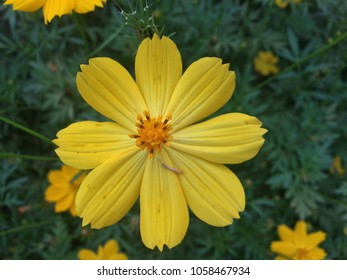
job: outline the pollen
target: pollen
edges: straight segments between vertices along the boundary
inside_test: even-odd
[[[154,157],[154,151],[160,152],[163,144],[169,146],[170,144],[169,142],[172,138],[170,132],[172,129],[171,123],[170,125],[169,122],[173,116],[171,114],[167,115],[164,120],[162,116],[155,117],[151,117],[149,111],[144,111],[142,115],[138,113],[137,120],[138,122],[136,123],[138,134],[130,134],[129,137],[136,139],[136,145],[140,148],[148,151],[150,157]]]

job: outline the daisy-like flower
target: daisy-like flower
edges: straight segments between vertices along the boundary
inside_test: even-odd
[[[330,173],[332,174],[336,173],[340,176],[343,176],[345,174],[345,170],[342,165],[342,160],[340,156],[335,156],[332,164],[330,168]]]
[[[264,76],[267,76],[271,74],[275,74],[279,72],[279,69],[277,65],[278,61],[278,57],[273,55],[271,52],[267,51],[260,51],[254,60],[254,64],[255,70]]]
[[[72,13],[73,11],[77,13],[87,13],[95,10],[95,7],[102,7],[106,0],[6,0],[4,5],[13,5],[13,9],[16,10],[28,12],[33,12],[41,8],[43,9],[44,20],[46,24],[50,22],[55,16],[61,16]]]
[[[85,176],[80,170],[64,165],[62,165],[61,170],[54,170],[50,171],[48,175],[48,179],[50,184],[45,193],[45,200],[49,202],[55,202],[55,213],[64,212],[69,210],[72,216],[76,216],[75,198],[78,189]]]
[[[112,239],[105,243],[105,246],[98,246],[98,250],[97,253],[89,249],[81,249],[78,254],[78,256],[80,260],[127,260],[128,258],[126,254],[122,253],[119,252],[119,245],[117,241]]]
[[[87,121],[75,123],[58,132],[57,137],[53,142],[59,146],[55,151],[64,163],[82,169],[93,169],[82,183],[76,198],[77,214],[83,218],[83,226],[89,224],[94,228],[102,228],[118,222],[131,208],[140,195],[140,229],[143,242],[147,247],[153,249],[156,245],[161,251],[165,243],[170,249],[180,243],[186,233],[189,221],[188,206],[197,217],[213,226],[229,226],[245,207],[245,196],[243,188],[237,177],[223,163],[233,164],[245,161],[255,156],[264,143],[263,134],[267,131],[261,127],[262,123],[255,117],[240,113],[232,113],[218,116],[209,120],[194,124],[221,108],[231,98],[235,85],[235,73],[229,70],[229,64],[222,64],[221,59],[213,57],[202,58],[190,65],[183,75],[181,57],[175,43],[165,36],[161,40],[156,34],[152,39],[145,39],[138,48],[135,63],[136,82],[120,64],[109,58],[94,58],[89,60],[89,65],[81,65],[81,71],[77,75],[77,86],[82,97],[96,110],[114,122]]]
[[[308,234],[307,233],[307,224],[303,221],[298,221],[295,226],[294,231],[285,225],[280,225],[278,228],[278,233],[281,241],[273,241],[271,244],[271,250],[275,253],[280,254],[275,258],[278,260],[321,260],[325,258],[326,254],[325,250],[318,247],[319,244],[325,240],[326,236],[324,232],[320,231]]]

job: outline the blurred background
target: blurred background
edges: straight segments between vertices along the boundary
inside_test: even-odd
[[[121,251],[131,259],[272,259],[276,256],[270,249],[271,242],[278,239],[277,226],[284,223],[292,229],[298,219],[307,222],[309,232],[324,231],[327,239],[320,245],[327,253],[327,259],[347,259],[347,179],[345,171],[347,167],[347,46],[347,2],[343,0],[313,0],[289,1],[284,7],[274,0],[239,0],[115,1],[108,0],[104,8],[97,8],[95,12],[55,17],[48,25],[44,24],[42,10],[32,13],[13,11],[12,6],[0,6],[0,259],[78,259],[78,251],[83,248],[96,249],[110,239],[118,240]],[[236,72],[236,89],[232,98],[216,115],[227,112],[241,112],[258,117],[269,131],[265,136],[266,141],[259,154],[253,159],[242,164],[229,166],[242,181],[246,194],[246,209],[231,226],[220,228],[209,226],[191,214],[189,229],[182,243],[173,249],[149,250],[142,243],[139,232],[139,210],[138,203],[118,224],[99,230],[92,230],[89,226],[82,228],[80,218],[72,216],[69,212],[56,213],[52,202],[45,201],[45,192],[49,185],[48,175],[51,170],[60,170],[62,164],[54,152],[55,146],[23,130],[19,124],[52,140],[59,130],[74,122],[84,120],[103,120],[103,117],[86,104],[77,91],[75,78],[81,64],[86,64],[91,57],[106,56],[117,60],[133,74],[136,49],[145,36],[152,36],[154,32],[171,37],[180,50],[185,70],[193,61],[205,56],[218,56]],[[259,55],[262,51],[268,58],[262,61]],[[263,64],[271,64],[268,72]]]

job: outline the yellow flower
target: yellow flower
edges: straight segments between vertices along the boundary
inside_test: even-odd
[[[343,176],[345,172],[345,170],[342,166],[342,160],[340,156],[335,156],[332,164],[330,168],[330,172],[331,174],[338,173],[339,176]]]
[[[320,231],[308,234],[307,233],[307,224],[303,221],[297,221],[294,231],[285,225],[280,225],[278,228],[278,233],[281,241],[273,241],[271,244],[271,250],[275,253],[280,254],[275,259],[282,260],[320,260],[325,258],[326,254],[325,250],[318,247],[319,244],[325,240],[326,236],[324,232]]]
[[[13,9],[16,10],[28,12],[33,12],[41,8],[43,9],[44,20],[46,24],[50,22],[55,16],[61,17],[62,15],[69,14],[73,11],[77,13],[87,13],[95,10],[95,7],[102,7],[106,0],[6,0],[4,5],[13,5]]]
[[[299,4],[303,1],[301,0],[275,0],[275,3],[278,7],[283,9],[287,7],[289,3],[290,2],[294,4]]]
[[[87,249],[81,249],[78,254],[79,259],[82,260],[126,260],[128,259],[127,255],[123,253],[119,253],[119,245],[117,241],[112,239],[108,241],[107,241],[104,247],[100,246],[98,248],[98,252],[96,253],[91,250]]]
[[[274,56],[271,52],[261,51],[260,51],[257,56],[254,60],[254,66],[257,72],[261,73],[264,76],[268,76],[268,75],[277,73],[279,70],[278,66],[276,65],[278,61],[278,57]]]
[[[240,113],[229,113],[195,124],[220,108],[231,98],[235,85],[235,73],[229,70],[229,64],[222,64],[221,59],[213,57],[202,58],[191,64],[182,76],[181,56],[174,42],[165,36],[161,39],[156,35],[151,39],[145,39],[140,45],[136,55],[135,66],[136,82],[131,76],[119,63],[109,58],[91,58],[88,65],[81,65],[82,71],[77,74],[77,86],[82,97],[96,110],[114,122],[103,122],[86,121],[75,123],[58,132],[57,137],[53,142],[59,146],[55,151],[64,163],[82,169],[93,169],[82,183],[76,198],[77,214],[83,218],[83,226],[90,223],[93,228],[102,228],[118,222],[131,208],[140,195],[140,229],[143,242],[147,247],[153,249],[156,245],[161,251],[165,243],[170,249],[180,243],[186,233],[189,221],[188,206],[197,217],[213,226],[229,226],[245,207],[245,196],[243,187],[237,177],[223,163],[231,164],[243,162],[255,156],[264,142],[262,135],[267,131],[261,127],[262,123],[255,117]]]
[[[63,212],[69,210],[72,216],[76,216],[75,198],[78,188],[85,177],[85,175],[78,174],[82,171],[68,166],[63,165],[60,170],[53,170],[48,173],[48,179],[51,185],[46,189],[45,196],[45,200],[49,202],[55,202],[55,213]]]
[[[275,3],[278,7],[283,9],[287,7],[288,5],[288,0],[275,0]]]

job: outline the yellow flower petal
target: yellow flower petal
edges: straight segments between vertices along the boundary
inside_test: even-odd
[[[49,202],[53,202],[57,201],[61,199],[72,191],[69,185],[67,185],[63,187],[61,186],[52,185],[48,187],[45,192],[45,200]]]
[[[266,76],[277,73],[279,70],[278,66],[276,65],[278,61],[278,57],[277,57],[270,52],[266,51],[260,51],[257,56],[254,60],[254,64],[255,70],[262,74],[262,75]]]
[[[136,126],[135,126],[137,114],[147,110],[147,107],[139,90],[135,82],[127,70],[117,62],[109,58],[94,58],[89,60],[89,65],[81,65],[82,72],[78,72],[76,80],[78,89],[85,101],[97,111],[112,120],[118,123],[132,132],[136,132]]]
[[[74,202],[70,207],[69,211],[70,211],[71,216],[75,217],[76,215],[77,217],[76,207]]]
[[[134,146],[134,141],[128,136],[129,132],[128,130],[114,123],[108,122],[101,122],[85,121],[72,124],[63,130],[59,131],[57,135],[58,139],[53,140],[54,143],[60,147],[55,150],[61,160],[66,164],[81,169],[89,169],[94,168],[106,160]]]
[[[103,260],[104,258],[104,250],[103,246],[99,245],[98,247],[97,256],[98,254],[98,259]]]
[[[276,255],[275,260],[287,260],[289,259],[281,256],[277,256]]]
[[[65,179],[67,182],[72,181],[70,180],[74,179],[74,177],[78,175],[79,172],[80,174],[80,170],[66,165],[62,165],[61,169],[62,173],[62,174],[65,178]]]
[[[63,212],[69,209],[75,202],[75,196],[76,196],[75,192],[71,192],[71,190],[67,195],[58,200],[55,204],[55,212],[60,213],[58,212]]]
[[[156,245],[161,252],[165,244],[170,248],[174,247],[181,242],[185,235],[188,227],[189,219],[187,204],[184,197],[181,186],[176,173],[164,167],[161,162],[165,162],[165,164],[171,165],[172,163],[163,150],[158,158],[158,153],[152,158],[148,158],[141,188],[140,201],[140,222],[141,236],[144,243],[147,247],[153,249]]]
[[[79,186],[82,182],[86,176],[86,174],[82,174],[80,173],[78,174],[74,177],[73,182],[72,182],[74,186],[79,187]]]
[[[345,168],[343,168],[342,164],[342,160],[340,156],[335,156],[332,164],[330,168],[330,173],[333,174],[336,172],[341,176],[343,176],[345,172]]]
[[[103,3],[107,1],[105,0],[75,0],[75,4],[74,11],[78,13],[87,13],[95,10],[95,7],[103,7]]]
[[[112,240],[107,241],[103,248],[101,247],[99,247],[98,254],[100,259],[105,260],[127,260],[128,258],[126,254],[122,253],[118,253],[119,247],[119,245],[117,241],[112,239]]]
[[[62,15],[71,13],[74,7],[75,3],[75,1],[69,0],[58,0],[60,1],[54,0],[47,0],[46,4],[43,6],[43,10],[44,18],[46,24],[52,20],[55,16],[57,16],[61,17]]]
[[[118,252],[119,248],[118,242],[115,240],[111,239],[103,246],[99,245],[98,247],[97,254],[96,254],[92,251],[88,249],[84,249],[80,250],[79,254],[79,258],[82,259],[86,260],[90,259],[97,260],[127,260],[128,258],[125,253],[120,253]]]
[[[76,209],[79,216],[83,218],[83,226],[91,223],[92,228],[100,228],[114,224],[118,221],[128,212],[135,202],[138,197],[146,159],[148,155],[134,146],[134,148],[124,152],[106,161],[97,167],[86,176],[81,185],[77,194],[76,201]]]
[[[105,245],[104,246],[104,255],[106,256],[110,256],[118,252],[119,248],[119,245],[117,241],[112,239],[108,241],[107,241]]]
[[[190,65],[177,84],[170,101],[167,109],[165,115],[172,113],[173,132],[198,121],[207,116],[213,113],[223,106],[232,96],[235,86],[235,74],[233,71],[229,71],[229,64],[222,64],[221,59],[217,58],[207,57],[198,60]]]
[[[281,8],[283,9],[287,7],[288,5],[288,1],[286,0],[275,0],[276,5]]]
[[[13,5],[13,10],[18,10],[28,12],[32,12],[37,10],[41,8],[45,4],[47,0],[8,0],[4,2],[4,5]]]
[[[157,116],[163,114],[168,104],[175,87],[182,74],[182,63],[180,54],[174,42],[167,37],[163,36],[161,40],[157,35],[154,35],[152,40],[148,38],[142,41],[138,49],[135,62],[136,83],[137,83],[143,95],[151,114]]]
[[[318,247],[316,248],[315,248],[310,251],[306,254],[307,258],[307,259],[312,260],[321,260],[325,258],[327,254],[326,254],[325,250]]]
[[[307,227],[305,222],[303,221],[298,221],[295,226],[294,233],[294,241],[297,247],[300,248],[304,248],[306,244],[307,234]]]
[[[274,241],[272,242],[271,243],[271,251],[274,251],[272,252],[277,253],[285,257],[287,257],[291,259],[293,255],[295,255],[297,251],[297,248],[292,243],[284,241]]]
[[[58,185],[63,187],[67,185],[67,183],[69,180],[67,182],[65,175],[64,177],[64,173],[60,170],[53,170],[49,172],[48,177],[49,182],[54,185]]]
[[[288,226],[284,225],[280,225],[278,228],[278,233],[281,240],[291,242],[293,243],[294,241],[294,234],[293,230],[291,230]]]
[[[228,163],[232,164],[239,163],[250,159],[256,155],[264,142],[262,136],[268,130],[261,128],[262,123],[256,118],[245,114],[237,113],[232,113],[219,116],[204,122],[189,126],[178,131],[173,134],[173,140],[170,142],[172,147],[176,149],[206,160],[219,163]]]
[[[176,168],[182,170],[182,174],[177,175],[181,184],[189,207],[197,217],[209,224],[215,226],[225,226],[231,224],[234,218],[239,218],[239,212],[243,211],[245,206],[245,195],[244,190],[240,182],[233,172],[231,172],[225,165],[213,163],[170,149],[166,149]]]
[[[86,249],[81,249],[78,254],[79,259],[82,260],[97,260],[98,258],[98,257],[92,250]]]
[[[324,232],[320,231],[317,232],[308,234],[306,244],[306,248],[307,250],[311,250],[325,240],[326,236],[326,234]]]
[[[106,260],[128,260],[128,258],[126,254],[122,253],[115,253],[113,254],[108,256]]]

